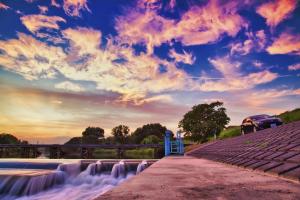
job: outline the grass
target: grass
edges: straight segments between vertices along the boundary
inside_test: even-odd
[[[300,120],[300,108],[296,108],[298,109],[295,109],[291,111],[287,111],[277,116],[280,117],[283,121],[285,123],[289,123],[291,122]]]
[[[151,159],[155,158],[155,152],[153,148],[148,148],[144,149],[141,149],[125,150],[123,156],[123,158],[128,159]],[[117,150],[113,149],[95,149],[94,153],[93,154],[94,158],[99,159],[118,159]]]
[[[125,158],[130,159],[152,159],[156,156],[155,155],[154,149],[150,148],[146,148],[148,149],[142,149],[126,150],[125,153]]]
[[[229,126],[229,127],[222,131],[219,136],[218,138],[220,139],[224,139],[234,137],[241,135],[240,126]]]

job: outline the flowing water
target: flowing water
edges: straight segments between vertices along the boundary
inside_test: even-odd
[[[45,199],[50,200],[73,199],[87,199],[85,200],[93,199],[102,194],[126,180],[144,170],[148,165],[147,161],[143,161],[139,163],[129,163],[123,160],[114,163],[110,162],[104,162],[100,160],[89,164],[83,169],[83,165],[81,161],[69,162],[24,162],[0,162],[0,199],[7,200],[11,200],[15,199],[22,200],[40,200]]]

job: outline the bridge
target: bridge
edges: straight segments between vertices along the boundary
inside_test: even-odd
[[[157,154],[158,149],[163,147],[163,144],[107,144],[0,144],[0,158],[5,157],[11,149],[15,150],[19,153],[22,158],[28,158],[32,157],[34,158],[38,157],[39,153],[38,148],[45,148],[49,149],[51,159],[56,159],[63,158],[64,153],[64,149],[80,149],[82,159],[88,159],[93,158],[93,153],[95,149],[116,149],[118,158],[122,158],[123,154],[125,150],[135,149],[152,148],[154,149],[155,154]]]

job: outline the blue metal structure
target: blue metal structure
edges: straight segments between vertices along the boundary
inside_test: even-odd
[[[183,155],[184,153],[184,146],[183,141],[181,137],[181,133],[178,131],[176,135],[176,139],[173,141],[171,141],[171,135],[172,135],[171,131],[167,130],[165,134],[165,156],[171,155],[172,154]]]

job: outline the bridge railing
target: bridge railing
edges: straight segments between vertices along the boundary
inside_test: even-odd
[[[38,148],[45,148],[49,149],[50,154],[50,158],[62,158],[64,153],[62,149],[74,149],[72,148],[80,149],[81,157],[82,159],[86,159],[93,158],[93,153],[95,149],[115,149],[117,152],[117,157],[122,158],[125,150],[136,149],[153,148],[156,153],[158,149],[164,146],[161,144],[105,144],[0,144],[0,158],[6,157],[7,153],[12,149],[16,149],[20,153],[22,158],[37,157],[38,155]]]

